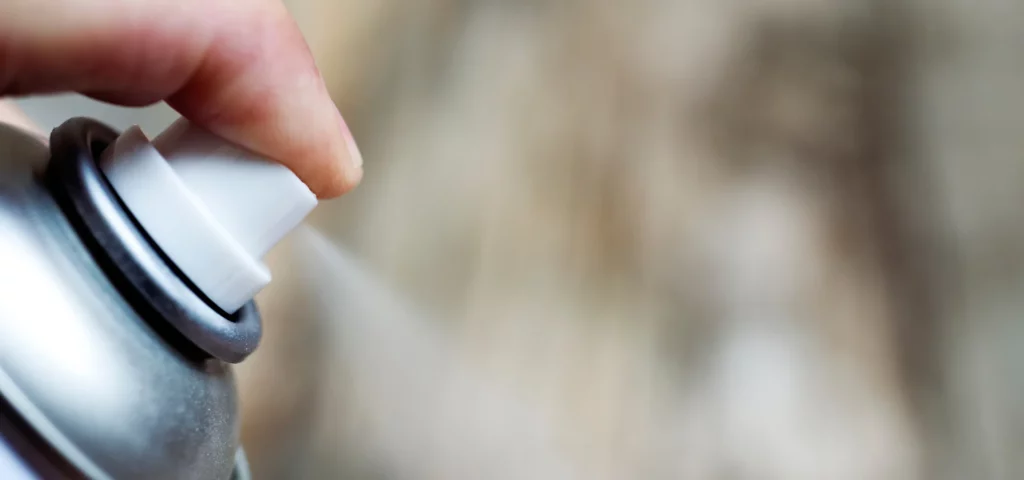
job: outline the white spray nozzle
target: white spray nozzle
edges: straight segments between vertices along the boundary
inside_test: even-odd
[[[261,260],[265,253],[300,223],[317,204],[316,197],[289,169],[230,143],[181,118],[151,142],[138,127],[129,128],[106,151],[101,162],[101,169],[120,198],[153,240],[195,286],[224,311],[235,312],[270,282],[270,274]]]

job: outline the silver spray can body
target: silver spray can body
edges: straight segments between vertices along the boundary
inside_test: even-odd
[[[259,319],[253,304],[230,316],[214,308],[180,277],[124,209],[96,169],[95,158],[118,134],[97,122],[76,118],[55,130],[48,145],[41,139],[0,124],[0,478],[194,479],[247,478],[239,443],[237,395],[229,362],[237,362],[254,349],[259,337]]]

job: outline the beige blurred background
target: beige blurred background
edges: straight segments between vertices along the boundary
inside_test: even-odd
[[[1006,0],[622,0],[504,1],[290,0],[294,12],[366,157],[365,182],[355,193],[320,206],[309,223],[319,232],[302,231],[271,255],[276,283],[259,299],[267,320],[264,346],[239,370],[245,419],[242,434],[257,478],[494,480],[499,479],[1015,479],[1024,477],[1024,353],[1024,68],[1024,3]],[[154,133],[174,116],[164,107],[116,110],[74,96],[25,101],[26,111],[48,126],[83,112],[122,127],[135,123]]]

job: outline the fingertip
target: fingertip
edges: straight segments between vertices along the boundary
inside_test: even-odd
[[[304,121],[295,123],[303,125],[304,134],[296,145],[298,155],[282,157],[281,161],[298,175],[320,199],[330,199],[344,195],[358,186],[363,176],[363,157],[348,125],[324,88],[307,91],[313,95],[304,102],[296,102],[291,105],[306,104]],[[311,122],[310,118],[320,118],[325,120]]]
[[[321,199],[337,197],[356,187],[362,178],[362,158],[349,130],[330,96],[325,82],[299,30],[284,10],[259,13],[254,20],[242,22],[247,28],[246,35],[234,35],[235,30],[226,25],[220,29],[187,83],[167,100],[170,105],[191,121],[230,141],[288,167]]]
[[[309,114],[306,118],[312,117],[327,118],[328,110],[335,121],[301,122],[306,127],[300,141],[296,142],[292,155],[283,155],[279,160],[294,171],[320,199],[330,199],[344,195],[359,185],[363,176],[363,157],[349,128],[329,97],[325,95],[315,103],[315,111],[321,115]]]
[[[307,184],[317,197],[322,200],[326,200],[339,197],[353,190],[361,183],[363,176],[363,168],[349,165],[341,165],[329,175],[318,175],[314,178],[307,181]]]
[[[359,167],[354,167],[346,168],[338,189],[336,190],[337,196],[343,195],[355,189],[362,182],[364,171],[361,166]]]

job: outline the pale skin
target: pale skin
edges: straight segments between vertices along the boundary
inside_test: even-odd
[[[354,188],[362,178],[362,159],[349,130],[334,105],[307,46],[292,18],[278,0],[1,0],[0,5],[0,121],[39,131],[26,116],[2,97],[59,92],[78,92],[100,100],[127,106],[139,106],[164,101],[189,120],[225,138],[291,168],[321,198],[334,198]]]

